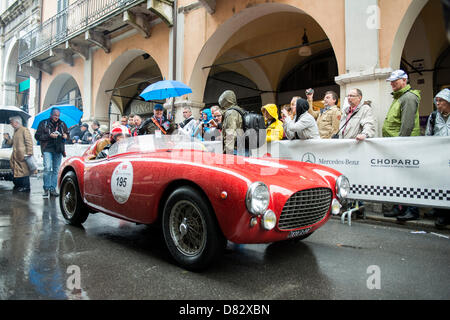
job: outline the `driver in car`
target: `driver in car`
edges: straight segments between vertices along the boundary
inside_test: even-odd
[[[104,138],[97,141],[94,148],[91,154],[88,158],[90,160],[106,158],[107,154],[107,150],[114,144],[119,141],[127,137],[131,136],[129,129],[122,125],[120,125],[113,128],[110,134],[110,138]]]

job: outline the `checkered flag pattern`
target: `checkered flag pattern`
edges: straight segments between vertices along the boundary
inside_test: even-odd
[[[352,185],[350,192],[357,195],[366,195],[403,198],[418,199],[434,200],[445,201],[450,201],[450,190],[441,190],[422,188],[395,187],[380,186],[358,185]]]

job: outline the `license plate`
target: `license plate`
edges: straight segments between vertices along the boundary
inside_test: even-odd
[[[311,228],[307,228],[307,229],[292,231],[290,233],[288,237],[290,239],[295,238],[308,234],[310,232]]]

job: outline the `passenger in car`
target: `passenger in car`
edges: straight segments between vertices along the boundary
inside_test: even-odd
[[[130,132],[128,128],[122,125],[113,128],[111,132],[109,137],[98,140],[95,145],[92,149],[92,153],[88,157],[89,160],[93,160],[105,158],[107,157],[107,150],[115,143],[127,137],[131,136]]]

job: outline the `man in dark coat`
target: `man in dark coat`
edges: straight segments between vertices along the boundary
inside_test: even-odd
[[[144,122],[139,129],[139,135],[144,134],[154,134],[158,131],[163,135],[167,135],[172,133],[175,129],[176,124],[169,119],[164,116],[164,107],[160,104],[156,104],[154,107],[154,115],[149,119]]]
[[[50,196],[59,196],[56,190],[58,173],[62,158],[65,154],[65,140],[69,138],[69,132],[66,124],[60,120],[60,110],[56,108],[53,108],[49,119],[41,121],[35,134],[35,139],[39,141],[44,162],[44,173],[43,177],[44,183],[43,187],[44,191],[43,198],[49,198]]]
[[[83,123],[81,127],[81,134],[77,142],[77,143],[82,144],[90,144],[92,140],[92,135],[89,131],[89,126],[87,123]]]

